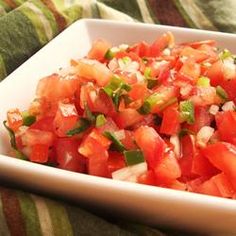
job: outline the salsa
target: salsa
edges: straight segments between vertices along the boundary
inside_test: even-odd
[[[4,124],[9,133],[11,145],[16,157],[34,162],[55,166],[67,170],[120,180],[229,198],[236,198],[236,58],[230,51],[217,49],[217,43],[213,40],[209,40],[176,44],[173,34],[168,31],[150,44],[144,41],[130,45],[122,44],[117,46],[113,46],[105,40],[100,39],[94,42],[88,54],[83,59],[71,59],[69,68],[64,68],[55,73],[41,79],[38,84],[35,97],[28,109],[24,111],[14,108],[7,112],[7,118]]]

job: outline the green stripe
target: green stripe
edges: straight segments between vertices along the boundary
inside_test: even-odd
[[[73,234],[71,225],[66,211],[64,207],[60,204],[54,201],[47,199],[45,199],[47,207],[48,207],[50,216],[52,223],[54,234],[56,236],[72,236]]]
[[[82,7],[78,5],[75,5],[68,8],[65,8],[63,11],[64,14],[62,14],[68,17],[66,17],[67,23],[68,25],[72,23],[78,19],[82,17],[83,8]]]
[[[94,4],[93,3],[91,7],[92,13],[93,18],[101,18],[101,17],[97,3]]]
[[[220,31],[236,33],[236,16],[235,12],[236,6],[236,1],[234,0],[226,0],[222,1],[216,0],[212,0],[207,2],[207,4],[205,0],[194,0],[195,4],[201,9],[208,18]]]
[[[34,53],[42,47],[37,37],[37,34],[32,24],[27,17],[20,12],[16,10],[11,12],[5,16],[0,18],[0,54],[2,58],[5,63],[6,70],[8,74],[21,64]]]
[[[137,0],[131,0],[127,1],[121,0],[99,0],[99,2],[101,2],[108,6],[126,14],[140,21],[143,21],[143,19],[138,5],[136,1]]]
[[[6,221],[3,211],[3,204],[1,198],[1,192],[0,194],[0,235],[9,236],[10,236],[10,234]]]
[[[179,0],[173,0],[173,1],[175,4],[178,10],[186,22],[188,26],[194,28],[198,28],[192,20],[190,16],[188,14],[184,9],[181,4]]]
[[[2,58],[0,54],[0,81],[6,77],[7,75],[6,70],[3,59]]]
[[[46,44],[50,39],[46,36],[45,30],[43,24],[40,19],[38,15],[26,5],[25,4],[18,10],[21,11],[25,16],[29,17],[28,18],[32,23],[33,24],[38,36],[39,40],[42,45]]]
[[[17,195],[19,199],[21,211],[22,213],[26,228],[26,232],[28,236],[34,235],[35,236],[41,236],[42,234],[42,233],[38,216],[37,211],[37,210],[33,201],[29,194],[22,192],[17,192]]]

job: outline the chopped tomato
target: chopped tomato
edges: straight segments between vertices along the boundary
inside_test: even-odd
[[[80,143],[81,142],[76,139],[72,138],[58,138],[55,143],[56,157],[57,162],[60,168],[77,172],[84,173],[86,169],[85,163],[86,165],[85,159],[80,153],[79,155],[78,148]]]
[[[179,108],[175,105],[174,105],[167,107],[163,112],[163,117],[161,125],[160,132],[161,133],[169,135],[173,135],[179,132],[180,128],[180,115],[178,109]]]
[[[126,166],[123,154],[122,154],[118,152],[113,151],[109,153],[108,164],[107,163],[108,167],[108,170],[110,174],[111,177],[111,173],[115,171],[125,167]]]
[[[156,178],[155,174],[153,170],[148,170],[146,173],[142,174],[138,177],[138,183],[142,184],[151,185],[156,185]]]
[[[153,128],[146,126],[142,126],[136,130],[134,134],[134,137],[137,144],[141,149],[144,153],[144,155],[148,164],[151,169],[154,169],[161,160],[163,158],[166,145],[164,141],[163,140]]]
[[[95,59],[101,61],[103,60],[105,55],[109,48],[111,48],[111,44],[108,42],[104,40],[100,40],[102,39],[95,41],[92,45],[92,47],[88,53],[88,58],[91,59]]]
[[[53,121],[53,125],[55,130],[55,133],[60,137],[65,137],[67,132],[72,129],[73,129],[79,117],[75,106],[74,104],[67,104],[59,103],[57,112]]]
[[[52,132],[54,131],[53,124],[54,117],[51,116],[49,117],[46,116],[38,120],[29,127],[33,129],[37,129],[39,130]]]
[[[33,145],[32,145],[30,154],[29,158],[32,162],[45,163],[48,161],[48,155],[49,147],[47,145],[43,144],[35,144]]]
[[[149,56],[150,52],[150,47],[147,43],[143,41],[144,42],[141,42],[132,46],[129,48],[129,52],[132,52],[136,54],[140,57],[145,57]]]
[[[223,64],[221,60],[219,60],[217,61],[211,65],[211,66],[208,70],[206,75],[209,79],[210,78],[211,85],[216,86],[220,84],[222,84],[220,83],[224,80],[223,65]]]
[[[20,109],[12,109],[7,112],[7,121],[8,125],[12,130],[17,131],[19,127],[23,124],[23,119],[21,114],[19,110]]]

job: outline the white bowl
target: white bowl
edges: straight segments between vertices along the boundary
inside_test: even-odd
[[[38,81],[41,77],[56,71],[60,67],[67,65],[71,58],[79,58],[87,54],[93,40],[100,38],[106,39],[114,44],[133,43],[143,40],[150,42],[166,31],[172,31],[178,42],[192,41],[208,39],[216,39],[220,46],[236,52],[236,36],[231,34],[173,27],[133,23],[123,23],[99,20],[79,20],[59,35],[4,80],[0,85],[0,154],[0,179],[14,182],[35,190],[54,194],[79,201],[96,204],[105,209],[110,209],[115,213],[143,223],[157,226],[159,225],[197,231],[197,232],[228,233],[236,232],[236,201],[232,200],[179,191],[118,181],[75,173],[8,157],[9,143],[8,136],[2,124],[5,119],[7,110],[16,107],[25,110],[34,97],[35,89]]]

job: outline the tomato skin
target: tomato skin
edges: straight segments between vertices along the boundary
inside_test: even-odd
[[[156,178],[155,174],[153,170],[148,170],[147,172],[143,174],[138,177],[138,183],[142,184],[151,185],[155,186],[156,184]]]
[[[79,140],[72,138],[57,138],[55,144],[54,143],[55,148],[56,160],[58,164],[59,168],[61,168],[67,170],[83,173],[86,171],[85,160],[85,159],[80,153],[79,155],[78,149],[80,142]]]
[[[180,56],[183,56],[191,58],[196,62],[199,63],[207,59],[209,56],[206,52],[199,50],[195,49],[191,47],[186,46],[182,51],[181,50]]]
[[[31,147],[31,150],[29,158],[31,160],[29,161],[41,163],[46,163],[48,160],[48,153],[49,149],[48,145],[42,144],[36,144]]]
[[[64,137],[68,135],[65,134],[70,130],[73,129],[79,117],[75,106],[74,104],[67,104],[59,103],[57,112],[53,121],[53,125],[55,133],[60,137]]]
[[[139,43],[134,45],[129,48],[129,52],[132,52],[136,54],[140,57],[144,57],[149,56],[150,52],[150,46],[145,42],[143,41]]]
[[[216,123],[218,130],[220,138],[223,141],[229,142],[235,144],[236,144],[236,112],[234,111],[226,111],[222,112],[218,112],[215,117]]]
[[[37,129],[30,128],[25,131],[25,132],[22,136],[22,144],[25,146],[33,146],[38,144],[45,145],[49,146],[49,147],[53,145],[54,137],[53,133],[51,132],[39,130]]]
[[[95,59],[101,61],[105,60],[104,59],[104,57],[109,48],[111,48],[111,44],[108,42],[104,40],[101,39],[94,41],[91,48],[87,55],[89,59]]]
[[[180,117],[178,109],[178,106],[174,105],[167,107],[163,112],[163,117],[160,129],[160,133],[166,134],[169,135],[175,135],[180,129]]]
[[[204,126],[210,126],[211,123],[213,119],[213,117],[209,112],[209,107],[207,106],[195,106],[194,111],[194,115],[195,119],[194,124],[191,125],[187,124],[184,126],[188,129],[195,133],[196,133]]]
[[[233,145],[229,143],[223,142],[217,142],[217,143],[209,145],[202,150],[202,152],[207,159],[218,169],[224,172],[228,178],[229,178],[233,185],[236,190],[236,174],[235,170],[236,166],[236,147]]]
[[[181,71],[178,71],[186,76],[190,77],[193,81],[196,81],[200,76],[201,71],[200,66],[199,64],[195,63],[195,61],[191,59],[188,59],[183,65],[180,70]]]
[[[236,103],[236,79],[231,79],[233,80],[225,80],[220,83],[220,85],[226,92],[229,98],[229,100],[235,101],[233,102]]]
[[[181,170],[179,165],[177,161],[173,152],[172,151],[168,151],[170,152],[164,154],[164,156],[157,165],[154,170],[156,178],[158,185],[167,184],[172,183],[174,179],[175,180],[181,176]]]
[[[123,145],[124,145],[127,150],[132,150],[137,149],[137,145],[135,143],[134,136],[134,132],[129,130],[124,130],[125,136],[124,138],[120,140]]]
[[[114,171],[124,168],[126,165],[123,154],[122,154],[118,152],[112,151],[110,151],[109,154],[108,161],[107,161],[109,176],[111,177],[112,172],[116,172]]]
[[[14,130],[12,131],[17,131],[19,127],[23,125],[23,119],[21,114],[19,110],[20,109],[12,109],[7,112],[7,123],[10,129]]]
[[[51,75],[46,77],[40,80],[37,87],[36,93],[38,97],[42,97],[46,98],[47,101],[55,101],[62,100],[66,98],[70,98],[73,97],[75,91],[76,91],[78,83],[77,78],[65,79],[61,78],[58,74],[53,74]]]
[[[139,100],[139,98],[142,102],[148,94],[149,93],[147,87],[147,85],[143,83],[136,83],[138,84],[134,84],[131,89],[128,93],[128,95],[129,95],[131,99],[135,100]]]
[[[219,60],[212,64],[212,65],[208,70],[206,74],[207,77],[210,78],[210,82],[212,86],[216,86],[220,84],[222,84],[220,83],[224,80],[223,65],[223,64],[221,60]]]
[[[134,133],[134,137],[137,144],[141,149],[144,153],[145,158],[148,164],[149,168],[154,169],[155,169],[156,165],[160,162],[164,155],[164,152],[166,145],[164,141],[152,127],[144,126],[140,126]]]
[[[119,128],[123,129],[129,127],[138,123],[143,120],[143,116],[139,114],[140,113],[136,110],[131,108],[127,108],[117,113],[116,117],[114,119]]]
[[[53,124],[54,117],[50,116],[46,116],[38,120],[29,127],[32,129],[36,129],[44,131],[52,132],[54,131]]]

